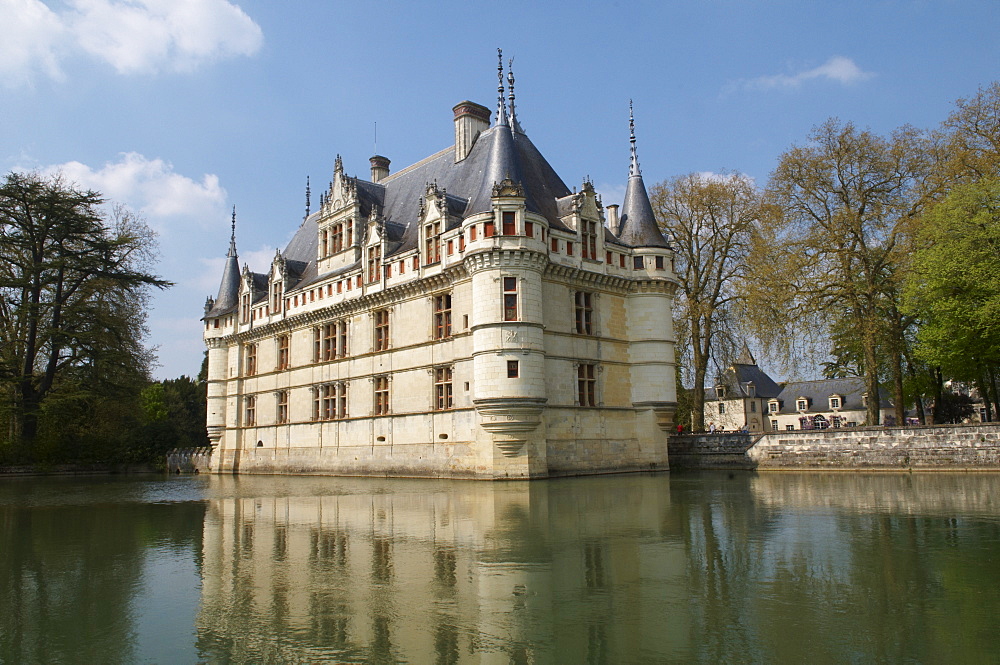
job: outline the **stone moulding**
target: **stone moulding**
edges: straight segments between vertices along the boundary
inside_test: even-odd
[[[478,412],[482,419],[481,426],[493,436],[494,442],[505,456],[512,457],[518,454],[526,442],[528,433],[536,429],[541,421],[541,414],[547,400],[543,398],[498,398],[474,400]]]

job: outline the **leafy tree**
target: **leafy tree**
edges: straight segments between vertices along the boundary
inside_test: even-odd
[[[920,359],[941,369],[948,377],[977,383],[983,396],[997,403],[996,378],[1000,371],[1000,179],[990,178],[955,187],[943,201],[935,206],[925,215],[918,239],[921,247],[914,255],[911,276],[905,288],[905,308],[916,316],[920,323],[915,352]]]
[[[120,207],[108,213],[100,208],[104,202],[97,192],[81,190],[64,182],[61,177],[45,178],[37,174],[9,173],[0,187],[0,386],[9,423],[9,439],[22,441],[30,450],[39,434],[42,415],[52,415],[56,401],[65,409],[70,403],[80,406],[121,391],[132,391],[147,374],[152,355],[143,345],[149,288],[163,288],[170,284],[148,272],[156,251],[153,232],[138,218]]]
[[[763,242],[756,245],[753,279],[756,299],[766,299],[788,320],[809,318],[829,331],[849,321],[860,344],[860,358],[868,395],[878,395],[880,350],[884,350],[893,382],[897,421],[902,422],[904,402],[903,387],[903,363],[906,320],[898,311],[899,291],[913,221],[926,201],[929,161],[926,137],[911,128],[903,128],[884,138],[832,118],[813,130],[806,145],[794,147],[782,155],[766,189],[770,207]],[[873,424],[879,421],[879,399],[870,399],[866,421]]]
[[[672,239],[676,254],[675,271],[680,282],[678,316],[681,320],[676,329],[686,331],[691,350],[691,371],[693,383],[690,405],[693,415],[693,428],[698,430],[704,429],[705,378],[713,353],[718,360],[720,347],[737,347],[732,323],[734,300],[737,296],[736,282],[744,277],[751,239],[756,229],[760,213],[760,196],[752,182],[738,173],[712,177],[694,173],[658,184],[652,190],[651,202],[662,230]]]

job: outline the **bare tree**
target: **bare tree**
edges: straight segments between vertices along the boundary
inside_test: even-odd
[[[708,175],[693,173],[658,184],[652,190],[652,204],[662,230],[672,240],[676,254],[675,271],[680,282],[677,316],[684,321],[677,329],[686,331],[690,342],[693,385],[692,406],[695,430],[704,429],[705,380],[710,361],[720,344],[733,348],[731,312],[737,292],[736,283],[744,277],[751,243],[760,216],[760,195],[751,180],[739,174]]]

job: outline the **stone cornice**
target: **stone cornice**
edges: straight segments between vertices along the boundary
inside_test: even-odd
[[[465,268],[470,275],[483,270],[511,268],[518,268],[531,270],[544,273],[546,267],[549,263],[547,255],[538,251],[522,248],[503,249],[494,247],[487,250],[477,251],[466,255],[464,259]]]
[[[625,292],[631,290],[634,280],[621,276],[595,272],[583,269],[579,267],[550,263],[545,272],[546,276],[560,279],[564,281],[587,285]]]

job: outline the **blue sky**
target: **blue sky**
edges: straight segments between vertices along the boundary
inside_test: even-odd
[[[158,378],[197,373],[202,353],[199,318],[206,295],[215,295],[228,242],[230,210],[236,204],[240,260],[261,271],[302,221],[306,175],[311,176],[315,201],[332,172],[335,155],[341,153],[348,173],[366,176],[378,126],[378,152],[390,158],[393,172],[453,143],[451,106],[465,99],[496,107],[496,47],[514,60],[518,117],[528,134],[571,188],[589,175],[607,203],[620,203],[628,171],[628,99],[634,100],[640,162],[647,185],[693,171],[741,170],[763,185],[780,154],[831,115],[883,133],[904,124],[933,128],[945,118],[957,100],[1000,77],[1000,2],[991,1],[704,2],[275,2],[227,0],[0,0],[0,166],[4,170],[63,171],[70,179],[140,211],[160,235],[159,273],[178,285],[155,298],[150,343],[159,348]]]

